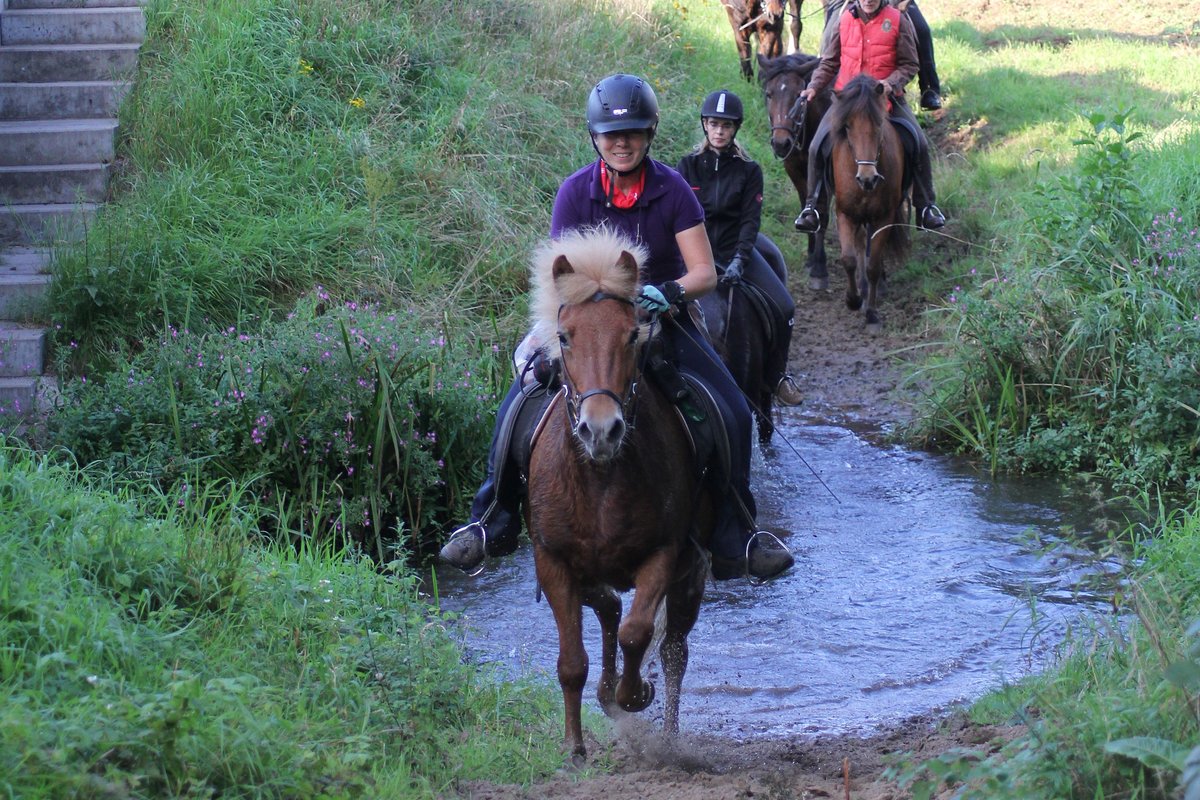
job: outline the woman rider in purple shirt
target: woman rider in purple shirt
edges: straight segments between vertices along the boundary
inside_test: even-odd
[[[588,130],[599,158],[566,178],[555,197],[550,234],[555,238],[570,230],[606,224],[646,247],[650,255],[643,266],[643,290],[637,301],[644,309],[664,313],[716,288],[717,277],[701,207],[688,183],[672,168],[647,156],[660,118],[656,96],[646,80],[627,74],[615,74],[600,80],[590,92],[587,104]],[[756,506],[748,484],[752,420],[748,404],[718,356],[684,310],[662,329],[667,359],[707,383],[718,402],[730,442],[730,492],[720,511],[712,543],[714,578],[723,579],[747,575],[758,580],[774,577],[793,565],[792,555],[771,533],[755,530]],[[514,550],[520,529],[520,485],[503,462],[507,457],[505,422],[515,415],[506,412],[522,391],[518,380],[502,403],[489,460],[489,474],[473,501],[470,523],[455,531],[441,553],[443,559],[467,572],[478,570],[486,555],[500,555]]]

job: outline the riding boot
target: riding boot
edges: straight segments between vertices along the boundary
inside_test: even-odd
[[[711,545],[711,569],[714,580],[727,580],[747,576],[752,582],[760,583],[782,574],[794,565],[794,558],[786,546],[772,533],[757,529],[752,525],[747,529],[737,508],[737,501],[731,497],[722,507],[718,515]]]
[[[810,148],[808,163],[807,190],[807,199],[804,207],[795,221],[796,230],[809,233],[818,233],[824,226],[818,208],[827,206],[822,201],[824,192],[826,165],[829,156],[823,141]]]
[[[918,144],[912,191],[912,202],[916,215],[918,226],[930,230],[935,230],[944,226],[946,222],[944,215],[936,204],[933,184],[931,163],[928,148],[923,141]]]
[[[529,395],[522,391],[519,379],[509,391],[498,412],[488,459],[485,479],[473,498],[469,522],[453,532],[439,555],[445,561],[469,574],[478,574],[486,556],[496,557],[508,554],[517,548],[521,525],[520,507],[522,490],[519,472],[511,454],[513,432],[522,407]]]

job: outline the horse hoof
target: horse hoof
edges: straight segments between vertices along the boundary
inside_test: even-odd
[[[828,278],[820,278],[812,277],[809,281],[809,289],[815,291],[826,291],[828,288]]]
[[[654,684],[650,682],[642,681],[642,688],[641,697],[633,702],[629,703],[621,703],[622,709],[628,712],[634,713],[642,711],[649,707],[653,701],[655,696]]]

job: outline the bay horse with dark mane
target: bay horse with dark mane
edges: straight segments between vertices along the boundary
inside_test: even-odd
[[[772,59],[759,55],[759,79],[766,103],[772,151],[777,158],[782,160],[787,174],[797,192],[802,207],[807,198],[807,180],[809,145],[823,116],[830,106],[831,96],[826,91],[808,103],[800,96],[820,61],[819,57],[801,53],[792,54]],[[808,270],[810,288],[820,290],[828,289],[827,261],[823,230],[808,234],[806,266]],[[827,200],[818,209],[823,219],[827,218]]]
[[[561,358],[563,388],[552,402],[533,447],[529,469],[527,515],[539,586],[554,613],[559,641],[557,671],[564,698],[566,745],[578,765],[586,758],[579,715],[589,667],[582,634],[582,605],[593,608],[602,631],[601,669],[597,697],[606,713],[643,711],[654,700],[654,685],[641,677],[643,661],[655,632],[656,613],[665,605],[665,633],[660,649],[665,679],[665,733],[677,733],[680,689],[688,658],[687,636],[696,622],[708,572],[706,548],[713,524],[713,503],[701,478],[688,434],[675,407],[642,374],[645,331],[633,302],[639,289],[639,266],[646,252],[620,234],[598,227],[545,243],[535,255],[533,269],[535,330],[546,331],[551,356]],[[623,620],[620,592],[634,589],[631,608]],[[623,664],[618,676],[615,654],[619,643]]]
[[[783,38],[785,11],[791,14],[790,35],[790,50],[797,50],[802,27],[800,12],[802,0],[722,0],[733,31],[743,77],[749,82],[753,76],[753,63],[751,57],[751,35],[757,36],[758,57],[776,58],[784,54],[784,42]]]
[[[882,322],[877,309],[879,284],[884,275],[885,258],[902,255],[907,246],[904,179],[905,151],[900,135],[888,118],[888,100],[884,84],[869,75],[860,74],[835,93],[835,100],[830,110],[830,133],[832,144],[830,166],[833,182],[842,263],[847,275],[846,304],[853,311],[865,307],[865,320],[870,330],[877,331]]]

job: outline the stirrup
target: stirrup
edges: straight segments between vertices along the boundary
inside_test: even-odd
[[[943,227],[946,223],[945,216],[934,202],[922,207],[920,214],[920,228],[928,230],[937,230]],[[927,217],[930,218],[927,222]]]
[[[795,562],[790,551],[775,534],[765,530],[757,530],[751,534],[745,547],[747,577],[752,585],[760,585],[780,575],[792,567]],[[762,559],[759,571],[751,570],[753,552],[761,553]],[[760,536],[770,543],[756,548]]]
[[[487,542],[487,529],[481,522],[472,522],[455,530],[439,553],[443,560],[464,572],[470,577],[474,577],[483,572],[486,564]]]
[[[803,402],[803,396],[799,388],[791,375],[784,375],[779,381],[774,391],[774,395],[780,404],[790,406],[800,406]]]
[[[815,233],[821,229],[821,219],[820,214],[813,203],[806,203],[806,204],[794,222],[796,229],[804,232]],[[802,223],[802,219],[804,218],[806,213],[811,213],[816,222],[815,226],[811,226],[806,223]]]

